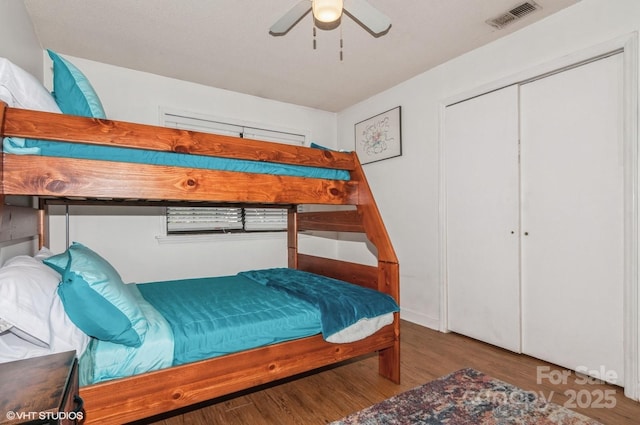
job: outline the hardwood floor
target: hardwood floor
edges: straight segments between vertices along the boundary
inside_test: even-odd
[[[555,403],[569,407],[608,425],[628,425],[640,423],[640,403],[624,397],[622,388],[594,382],[586,383],[585,378],[574,374],[561,379],[563,373],[569,373],[564,369],[524,355],[519,355],[455,334],[445,334],[407,322],[401,322],[402,346],[402,384],[396,385],[377,375],[377,357],[373,355],[335,367],[220,399],[187,411],[175,413],[171,417],[155,418],[151,423],[158,425],[195,425],[214,424],[235,425],[258,424],[300,425],[324,424],[419,385],[462,368],[470,367],[544,397]]]

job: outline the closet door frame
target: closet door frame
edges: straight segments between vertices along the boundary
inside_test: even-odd
[[[640,400],[640,293],[638,280],[640,259],[638,225],[639,214],[638,199],[640,183],[639,179],[638,136],[638,32],[630,34],[563,57],[478,88],[444,100],[440,104],[440,182],[439,186],[440,234],[440,280],[441,284],[440,315],[440,330],[448,333],[447,291],[448,287],[447,272],[447,247],[446,174],[444,156],[444,119],[447,106],[514,84],[520,84],[537,79],[617,53],[623,53],[623,122],[624,200],[624,306],[624,395],[635,400]]]

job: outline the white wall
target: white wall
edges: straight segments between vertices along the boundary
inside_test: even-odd
[[[252,268],[287,266],[286,238],[283,233],[267,236],[218,235],[181,243],[170,242],[156,238],[163,234],[164,218],[161,208],[150,208],[143,210],[114,210],[110,213],[90,208],[79,214],[71,214],[69,239],[84,243],[104,256],[116,267],[126,281],[148,281],[212,275],[225,275]],[[102,101],[108,118],[155,125],[159,124],[160,108],[167,108],[249,124],[265,125],[278,130],[293,130],[307,135],[309,140],[331,147],[336,147],[336,114],[232,92],[86,60],[65,55],[87,76]],[[64,215],[57,209],[58,214],[51,217],[51,236],[50,247],[55,253],[64,250],[66,242]],[[336,244],[329,239],[305,244],[323,255],[335,256]],[[50,85],[51,69],[46,65],[45,79]],[[70,211],[80,211],[76,206]]]
[[[32,74],[41,81],[43,77],[43,62],[41,53],[42,49],[37,39],[29,16],[22,1],[8,0],[0,0],[0,57],[7,58],[17,65]]]
[[[539,22],[415,77],[339,113],[338,118],[338,137],[341,148],[354,149],[353,124],[398,105],[402,105],[402,156],[364,166],[366,173],[399,257],[401,276],[401,302],[403,318],[434,328],[440,328],[440,287],[443,277],[440,263],[439,204],[439,140],[441,108],[445,100],[461,93],[465,93],[544,63],[640,30],[640,0],[584,0]]]

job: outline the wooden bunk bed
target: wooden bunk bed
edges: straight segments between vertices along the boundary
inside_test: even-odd
[[[52,199],[134,201],[175,204],[182,201],[288,206],[288,266],[387,292],[399,303],[399,268],[397,258],[356,154],[256,141],[110,120],[88,118],[11,108],[0,102],[0,136],[75,142],[241,159],[347,170],[351,178],[346,181],[136,164],[3,153],[1,196],[26,195]],[[360,356],[377,352],[379,359],[379,374],[399,384],[400,376],[399,314],[395,312],[393,324],[362,340],[343,344],[328,343],[319,335],[83,387],[81,393],[86,411],[86,423],[124,423],[149,417]],[[371,266],[303,254],[298,251],[298,233],[307,231],[361,232],[377,249],[378,265]],[[301,213],[295,207],[300,204],[351,206],[355,208],[328,211]],[[2,228],[16,228],[16,222],[32,223],[4,207]],[[9,232],[3,239],[22,237],[23,233]],[[44,210],[39,213],[40,229],[44,228]],[[40,245],[45,243],[44,231],[40,230]]]

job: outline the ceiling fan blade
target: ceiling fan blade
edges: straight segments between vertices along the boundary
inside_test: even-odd
[[[380,36],[386,33],[390,29],[391,25],[390,18],[372,6],[365,0],[344,0],[344,9],[347,14],[359,23],[375,36]]]
[[[287,12],[270,27],[270,34],[276,36],[280,36],[285,34],[311,10],[311,1],[307,0],[302,0]]]

